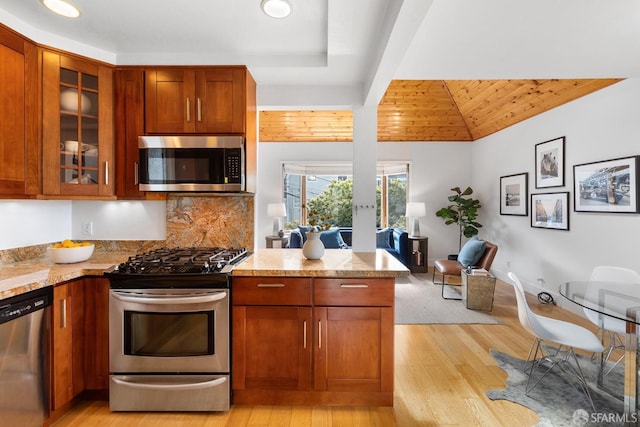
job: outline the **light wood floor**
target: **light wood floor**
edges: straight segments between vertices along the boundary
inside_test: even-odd
[[[308,426],[337,427],[366,426],[532,426],[540,420],[535,413],[519,405],[505,401],[492,401],[484,395],[487,390],[506,387],[506,374],[498,367],[489,353],[489,349],[495,349],[522,358],[526,357],[532,339],[518,323],[514,291],[510,285],[498,280],[492,315],[503,321],[505,325],[396,325],[395,330],[395,383],[394,406],[385,408],[365,407],[305,407],[235,406],[227,413],[110,413],[107,402],[79,402],[52,427],[157,426],[183,426],[187,427],[206,426]],[[576,322],[595,330],[588,321],[557,307],[539,304],[535,296],[530,295],[530,304],[533,310],[545,315]]]

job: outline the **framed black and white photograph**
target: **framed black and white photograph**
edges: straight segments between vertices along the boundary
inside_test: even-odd
[[[535,149],[535,187],[540,188],[559,187],[564,185],[565,166],[565,137],[561,137],[555,139],[536,144]]]
[[[538,228],[542,228],[560,230],[569,230],[569,192],[558,192],[556,193],[545,193],[531,194],[531,227]]]
[[[574,196],[574,211],[580,212],[639,213],[638,189],[639,181],[638,172],[640,165],[640,156],[631,156],[629,157],[582,164],[573,166]]]
[[[511,215],[528,216],[528,173],[521,173],[519,174],[510,175],[500,177],[500,215]]]

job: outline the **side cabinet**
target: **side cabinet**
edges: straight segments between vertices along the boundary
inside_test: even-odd
[[[394,279],[328,279],[322,278],[234,277],[232,281],[233,316],[232,329],[233,360],[232,373],[233,398],[235,404],[300,405],[354,405],[391,406],[393,402]]]
[[[82,279],[55,286],[54,290],[52,331],[53,337],[52,378],[52,409],[55,411],[63,408],[84,389],[84,316],[83,283]]]
[[[38,195],[40,178],[38,138],[37,95],[38,91],[37,78],[37,50],[36,46],[0,25],[0,61],[2,68],[0,75],[0,87],[3,95],[0,101],[0,109],[2,116],[0,123],[0,149],[2,164],[0,171],[0,198],[14,197],[22,198]]]
[[[109,348],[108,344],[109,328],[109,297],[110,283],[107,278],[99,277],[84,277],[84,326],[85,334],[84,361],[83,365],[84,371],[84,389],[89,391],[108,392],[109,384]]]

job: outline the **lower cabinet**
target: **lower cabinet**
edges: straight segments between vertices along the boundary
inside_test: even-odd
[[[52,379],[52,407],[54,411],[62,408],[67,404],[84,389],[84,370],[83,363],[84,359],[83,286],[83,280],[78,280],[59,285],[54,288],[52,332],[53,336]]]
[[[393,404],[394,279],[351,279],[243,277],[233,278],[232,287],[233,313],[232,333],[233,357],[232,376],[233,404],[303,405],[320,404],[389,406]]]
[[[71,401],[83,391],[108,391],[109,370],[108,359],[108,301],[109,283],[108,279],[97,277],[87,277],[54,286],[52,333],[51,391],[51,406],[53,419],[63,412]]]

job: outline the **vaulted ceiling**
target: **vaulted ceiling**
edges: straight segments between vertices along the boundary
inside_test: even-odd
[[[378,107],[378,141],[475,141],[517,123],[620,81],[620,79],[548,79],[544,80],[393,80]],[[320,110],[303,111],[261,111],[260,116],[260,142],[347,142],[353,139],[352,111]]]

